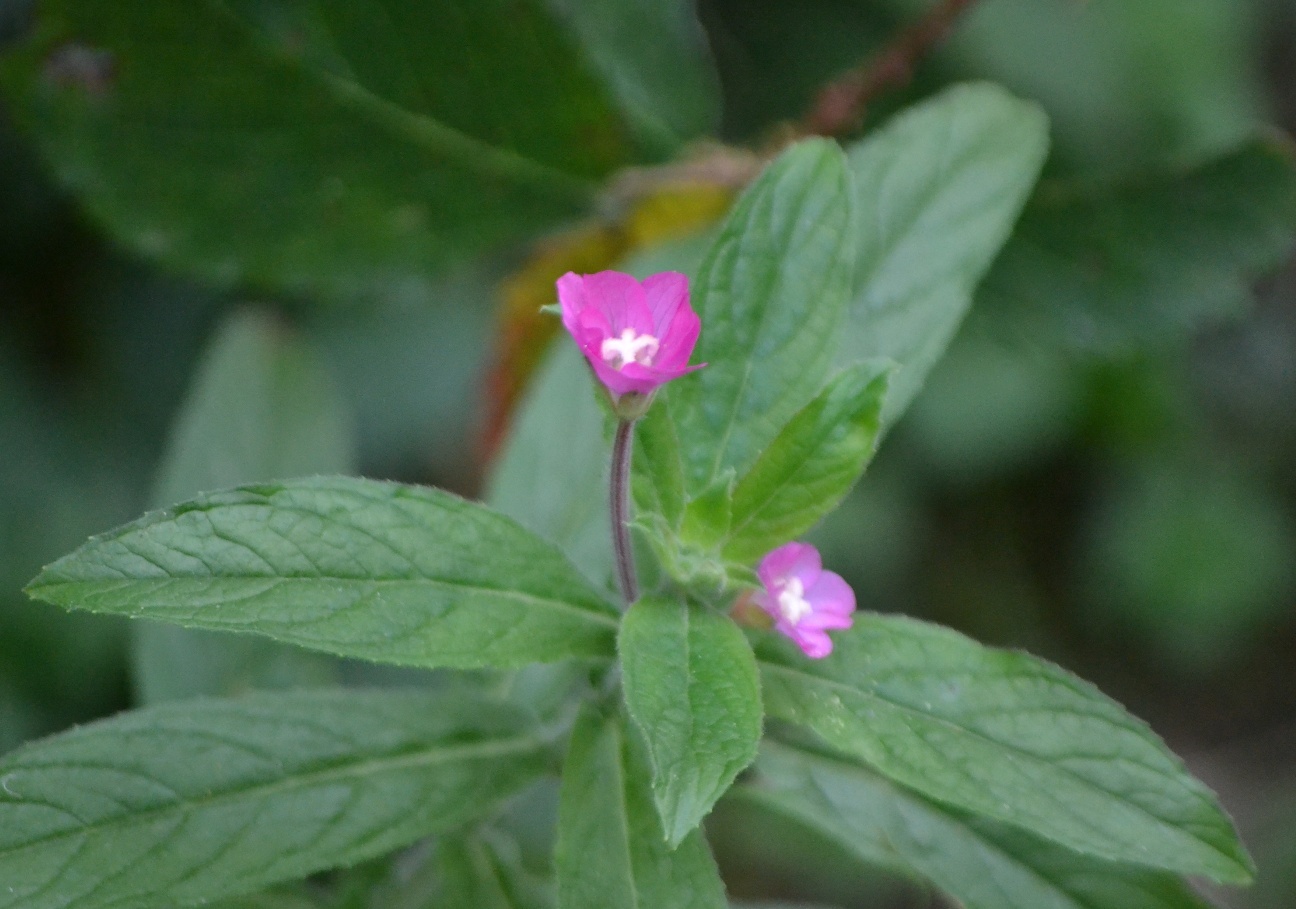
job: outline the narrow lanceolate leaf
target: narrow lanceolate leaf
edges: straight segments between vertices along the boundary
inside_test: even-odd
[[[1146,727],[1097,690],[1060,669],[1028,655],[985,648],[956,632],[909,619],[860,613],[852,630],[837,635],[831,657],[810,662],[794,647],[768,636],[757,647],[768,714],[808,727],[834,747],[859,758],[885,776],[932,799],[1024,829],[1069,848],[1106,859],[1207,876],[1225,882],[1245,882],[1251,878],[1252,865],[1231,824],[1210,793]]]
[[[688,492],[696,495],[729,467],[741,478],[786,422],[818,393],[831,363],[853,274],[857,238],[851,181],[841,151],[831,142],[813,139],[786,150],[739,199],[700,269],[692,296],[704,326],[693,359],[708,366],[674,382],[667,392],[681,441]]]
[[[758,674],[750,646],[737,626],[726,615],[668,600],[648,598],[635,603],[624,618],[618,644],[623,669],[626,704],[647,745],[653,770],[653,793],[666,837],[672,848],[691,833],[740,772],[755,759],[762,723]]]
[[[269,314],[248,310],[236,313],[223,324],[202,361],[174,429],[155,486],[153,502],[160,507],[188,499],[204,491],[227,488],[242,483],[324,473],[348,473],[353,462],[348,421],[338,395],[313,350]],[[146,622],[134,626],[132,661],[137,696],[146,703],[194,695],[229,695],[255,687],[291,687],[331,681],[335,673],[335,660],[254,636],[215,633]]]
[[[737,562],[751,562],[778,546],[800,535],[836,506],[856,482],[875,451],[889,370],[885,364],[865,363],[846,369],[788,423],[735,489],[729,536],[722,550],[726,557]]]
[[[756,780],[741,790],[741,795],[815,829],[868,862],[925,877],[967,909],[1206,909],[1209,905],[1174,875],[1134,866],[1105,862],[1066,850],[1012,828],[924,798],[847,759],[776,743],[766,743],[758,760]]]
[[[877,132],[848,150],[860,212],[861,244],[853,297],[837,359],[844,364],[867,358],[890,359],[899,365],[884,407],[884,425],[891,425],[904,411],[958,327],[971,302],[973,291],[1007,238],[1037,178],[1048,147],[1047,120],[1037,105],[1016,99],[993,85],[976,84],[955,87],[901,114]]]
[[[419,667],[508,667],[573,657],[612,655],[617,621],[613,607],[553,547],[502,515],[438,490],[334,476],[288,481],[215,493],[145,517],[97,538],[45,569],[27,589],[33,597],[67,607],[157,619],[191,627],[259,633],[292,644],[363,659]]]
[[[288,0],[273,5],[245,0],[198,0],[178,6],[153,0],[122,5],[108,0],[53,0],[40,6],[34,38],[5,59],[0,77],[18,120],[30,131],[60,177],[121,240],[151,255],[228,281],[243,277],[283,285],[341,287],[419,278],[489,247],[579,213],[590,198],[590,183],[634,156],[625,122],[586,63],[578,42],[537,0],[448,0],[434,4],[394,4],[371,0]]]
[[[606,470],[609,450],[603,435],[605,417],[595,399],[588,367],[576,346],[565,338],[547,357],[525,398],[488,483],[486,502],[561,548],[592,581],[610,581],[613,558],[608,523]]]
[[[555,859],[560,909],[727,909],[724,888],[701,831],[693,831],[672,852],[663,835],[650,790],[650,771],[643,750],[619,715],[604,717],[588,706],[577,720],[564,766],[559,808],[558,841]]]
[[[1287,260],[1296,234],[1296,162],[1288,139],[1257,139],[1188,171],[1160,174],[1118,186],[1089,186],[1048,183],[1031,200],[1014,235],[977,294],[981,305],[1031,339],[1041,337],[1082,352],[1116,355],[1182,341],[1198,329],[1242,313],[1252,303],[1254,281]]]
[[[16,909],[92,909],[130,905],[182,905],[250,892],[324,869],[369,858],[485,814],[545,770],[545,745],[519,712],[490,702],[451,700],[420,692],[332,692],[263,693],[238,701],[184,701],[130,713],[23,747],[0,762],[0,907]]]

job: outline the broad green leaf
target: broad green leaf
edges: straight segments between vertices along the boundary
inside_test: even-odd
[[[1145,726],[1091,686],[1056,667],[1025,654],[985,648],[954,631],[908,619],[859,612],[852,629],[836,635],[834,653],[824,660],[809,661],[792,645],[766,634],[758,646],[765,702],[769,715],[808,727],[833,746],[864,761],[885,776],[932,799],[1024,829],[1069,848],[1103,858],[1242,883],[1251,879],[1252,863],[1214,797]]]
[[[921,875],[969,909],[1208,909],[1208,905],[1176,876],[1127,865],[1103,862],[1060,848],[1011,828],[918,796],[854,762],[777,743],[766,743],[758,760],[756,781],[741,790],[741,795],[795,819],[829,837],[868,862]]]
[[[724,888],[700,830],[690,834],[672,851],[664,838],[650,790],[650,769],[642,748],[619,715],[605,717],[587,705],[576,722],[563,771],[555,861],[560,909],[726,909]]]
[[[614,0],[590,4],[576,0],[546,0],[547,4],[569,22],[595,68],[612,89],[645,144],[666,153],[676,150],[681,141],[710,132],[716,127],[720,109],[719,84],[693,0]]]
[[[346,656],[415,667],[510,667],[569,658],[611,656],[617,622],[614,608],[554,548],[502,515],[439,490],[350,478],[325,477],[247,487],[206,495],[183,505],[151,514],[100,537],[46,568],[27,589],[32,597],[67,607],[156,619],[190,627],[260,633],[280,641]]]
[[[889,372],[885,364],[865,363],[844,370],[815,399],[791,419],[735,489],[729,534],[722,550],[726,558],[748,563],[806,531],[839,503],[860,476],[875,451]]]
[[[6,61],[0,77],[18,120],[33,136],[61,179],[116,236],[138,250],[218,279],[343,289],[419,278],[581,212],[592,197],[591,183],[632,156],[627,132],[607,93],[586,69],[578,44],[537,0],[451,0],[435,4],[394,4],[371,0],[199,0],[179,5],[149,0],[124,5],[106,0],[55,0],[41,5],[36,35]]]
[[[158,507],[182,501],[204,491],[275,478],[350,471],[353,460],[348,423],[342,403],[314,352],[268,314],[247,310],[232,315],[222,326],[206,354],[181,411],[158,476],[153,501]],[[252,636],[213,633],[145,622],[134,626],[133,667],[137,696],[146,703],[187,696],[233,694],[254,687],[290,687],[328,682],[336,675],[331,659]]]
[[[610,580],[613,560],[608,520],[608,445],[604,437],[605,415],[595,399],[588,367],[575,345],[563,337],[542,365],[521,405],[505,446],[488,481],[486,502],[561,548],[590,579],[605,583]]]
[[[320,870],[372,857],[487,813],[544,771],[546,745],[518,711],[487,702],[445,699],[417,692],[323,692],[261,693],[242,700],[194,701],[146,708],[26,746],[0,760],[0,908],[49,909],[185,904],[250,892]]]
[[[625,615],[618,642],[626,704],[646,743],[653,770],[653,794],[667,839],[672,848],[690,834],[739,774],[755,758],[763,724],[757,668],[750,647],[740,630],[729,618],[706,609],[664,599],[646,598],[635,603]]]
[[[883,427],[892,424],[905,410],[958,327],[971,302],[973,291],[1007,238],[1036,180],[1048,147],[1047,122],[1039,106],[1017,99],[992,84],[960,85],[906,111],[848,150],[863,234],[852,300],[838,354],[840,365],[871,358],[888,359],[900,365],[891,382],[883,413]]]
[[[1115,187],[1045,184],[1028,205],[1017,230],[977,295],[988,314],[1029,338],[1044,339],[1085,352],[1122,356],[1146,347],[1180,342],[1197,329],[1244,312],[1253,299],[1252,282],[1287,259],[1296,236],[1296,176],[1291,147],[1284,139],[1259,139],[1188,171],[1162,174]]]
[[[694,496],[730,467],[741,478],[786,422],[818,393],[833,358],[858,244],[851,183],[841,151],[832,142],[811,139],[786,150],[737,201],[701,268],[691,294],[704,326],[692,361],[709,365],[672,383],[666,391],[681,444],[687,490]],[[663,418],[667,411],[653,409],[646,421]]]

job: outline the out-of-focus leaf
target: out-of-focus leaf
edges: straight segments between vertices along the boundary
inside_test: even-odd
[[[608,448],[604,438],[605,415],[597,403],[589,369],[575,345],[563,338],[546,360],[524,400],[487,485],[486,502],[534,532],[557,544],[586,576],[603,584],[609,580],[613,559],[607,507],[607,472]]]
[[[152,499],[160,506],[182,501],[203,492],[255,481],[351,470],[352,460],[349,425],[335,391],[313,351],[268,315],[249,310],[236,314],[224,323],[204,358],[175,427]],[[187,696],[231,694],[252,687],[288,687],[330,681],[334,675],[332,660],[252,636],[221,634],[143,622],[135,627],[133,658],[137,693],[145,703]]]
[[[609,84],[645,143],[665,153],[673,151],[681,141],[712,131],[717,124],[720,103],[718,81],[711,62],[705,35],[698,21],[693,0],[615,0],[593,3],[576,0],[546,0],[549,6],[569,21],[594,66]]]
[[[701,831],[693,831],[672,851],[666,841],[652,800],[648,760],[620,714],[604,717],[587,705],[575,723],[563,772],[555,859],[559,904],[564,909],[726,909],[724,887]]]
[[[912,442],[925,465],[956,481],[971,482],[1029,467],[1061,448],[1076,432],[1084,401],[1083,373],[1053,348],[1032,343],[1018,345],[1000,337],[974,312],[965,331],[961,332],[929,376],[925,393],[916,399],[907,417],[907,441]]]
[[[589,203],[593,181],[633,156],[621,118],[583,60],[579,47],[538,0],[464,0],[435,4],[386,4],[373,0],[202,0],[177,6],[152,1],[121,5],[101,0],[57,0],[42,5],[36,35],[6,60],[0,76],[17,113],[64,181],[122,241],[146,253],[221,280],[247,279],[291,287],[344,288],[419,279],[498,244],[570,218]]]
[[[1090,518],[1085,542],[1083,591],[1092,618],[1113,629],[1135,629],[1166,655],[1191,668],[1209,668],[1236,655],[1269,622],[1281,621],[1288,614],[1290,592],[1296,584],[1296,524],[1272,488],[1237,468],[1191,460],[1184,462],[1152,462],[1135,465],[1103,491]]]
[[[892,378],[883,412],[884,427],[894,422],[905,410],[958,327],[971,302],[973,290],[1004,243],[1036,179],[1048,147],[1047,120],[1038,107],[989,84],[959,85],[902,113],[872,135],[848,149],[860,219],[862,243],[854,288],[837,357],[842,365],[869,358],[892,360],[900,366]]]
[[[1287,141],[1261,138],[1186,172],[1165,174],[1109,188],[1047,183],[1029,204],[1014,235],[977,295],[986,314],[1005,329],[1035,342],[1042,338],[1082,352],[1115,355],[1180,342],[1199,328],[1243,312],[1252,300],[1252,282],[1287,258],[1296,237],[1296,163]]]
[[[701,268],[691,294],[704,326],[693,359],[710,365],[672,383],[659,394],[669,398],[670,408],[651,409],[645,421],[673,418],[681,445],[686,490],[695,496],[730,467],[741,477],[788,420],[818,392],[829,367],[848,290],[857,244],[849,179],[840,150],[833,143],[811,139],[784,152],[738,200]],[[658,469],[647,463],[650,475]]]
[[[435,867],[438,872],[439,886],[434,902],[428,903],[441,909],[543,909],[553,906],[552,895],[544,885],[522,867],[516,847],[496,834],[488,833],[446,838],[437,844]]]
[[[889,373],[886,364],[866,363],[845,370],[791,420],[758,459],[734,491],[731,522],[722,550],[726,558],[749,562],[806,531],[838,504],[861,474],[875,450]]]
[[[868,862],[922,875],[969,909],[1207,909],[1208,905],[1177,877],[1137,867],[1103,862],[1065,850],[1005,825],[991,822],[913,794],[854,762],[778,743],[766,743],[757,762],[758,777],[740,793],[828,836]]]
[[[932,799],[1024,829],[1068,848],[1102,858],[1245,884],[1254,868],[1232,825],[1212,795],[1148,729],[1096,689],[1052,665],[1022,653],[988,649],[951,630],[905,618],[858,613],[852,629],[836,634],[834,652],[824,660],[809,661],[794,645],[766,634],[757,648],[768,715],[809,727],[832,746],[860,759],[885,776]]]
[[[331,692],[261,693],[242,700],[204,700],[162,705],[123,715],[23,747],[0,762],[0,906],[15,909],[186,904],[255,891],[270,884],[382,854],[428,834],[452,828],[493,809],[545,770],[545,745],[521,712],[484,701],[451,700],[410,692]]]
[[[953,68],[990,78],[1022,96],[1038,100],[1053,118],[1060,155],[1087,172],[1146,167],[1149,163],[1199,154],[1236,142],[1266,116],[1264,74],[1256,62],[1259,7],[1230,0],[1143,0],[1137,3],[1073,3],[1068,0],[1003,0],[981,6],[958,22],[940,56]],[[931,7],[925,0],[886,0],[887,6],[914,18]]]
[[[691,833],[741,771],[755,758],[763,719],[757,671],[751,648],[735,624],[727,617],[705,609],[665,599],[645,598],[633,604],[623,620],[617,645],[624,672],[625,702],[646,743],[653,770],[653,795],[667,840],[672,849]]]
[[[97,538],[45,569],[27,589],[33,597],[72,608],[158,619],[187,627],[254,632],[288,643],[360,659],[426,668],[512,667],[567,658],[611,656],[617,621],[615,610],[553,546],[488,508],[437,490],[335,476],[288,481],[210,494],[171,509],[156,512]]]

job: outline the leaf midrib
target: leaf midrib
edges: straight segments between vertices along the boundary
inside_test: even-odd
[[[262,59],[309,79],[325,91],[340,105],[357,111],[382,128],[425,149],[452,159],[460,166],[496,178],[500,177],[537,188],[548,194],[580,201],[591,201],[596,191],[595,184],[510,150],[487,143],[432,117],[408,110],[373,93],[359,83],[306,65],[303,60],[276,51],[260,30],[229,8],[225,0],[201,0],[211,12],[235,25]]]
[[[267,799],[277,794],[353,777],[362,778],[401,769],[412,769],[476,757],[501,757],[533,750],[539,753],[545,746],[545,741],[535,735],[468,744],[430,748],[369,759],[356,763],[332,764],[319,769],[256,784],[244,789],[232,789],[198,797],[187,797],[146,810],[118,815],[35,839],[14,847],[0,849],[0,859],[6,859],[44,845],[178,812],[195,812],[239,800]],[[45,764],[26,771],[59,770],[59,764]],[[2,768],[9,774],[25,768]],[[5,800],[0,805],[24,803]],[[110,765],[104,765],[103,770],[116,770]]]
[[[213,583],[226,582],[282,585],[291,582],[319,584],[407,585],[454,589],[482,595],[491,595],[555,609],[593,620],[611,629],[619,628],[619,620],[605,610],[587,609],[564,600],[549,598],[520,591],[428,578],[361,578],[317,576],[223,574],[219,575],[182,575],[159,578],[111,578],[88,580],[67,580],[29,585],[25,590],[30,596],[62,606],[68,605],[45,593],[68,587],[95,586],[131,587],[168,585],[183,582]],[[146,607],[123,609],[108,609],[83,606],[87,611],[146,616],[151,610]],[[227,604],[237,604],[240,600],[230,599]],[[99,597],[116,591],[103,591]]]

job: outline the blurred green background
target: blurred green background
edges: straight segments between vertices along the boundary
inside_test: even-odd
[[[864,126],[954,80],[990,79],[1042,104],[1052,119],[1054,147],[1044,181],[948,354],[851,499],[813,535],[829,563],[853,583],[865,608],[904,612],[953,625],[990,644],[1027,648],[1084,675],[1149,722],[1232,809],[1262,869],[1256,889],[1219,898],[1238,909],[1296,906],[1296,263],[1289,258],[1296,224],[1296,182],[1282,130],[1296,130],[1296,5],[1288,0],[981,0],[906,86],[877,102]],[[120,623],[27,603],[19,590],[43,564],[97,533],[184,493],[168,444],[187,431],[178,415],[199,370],[255,371],[259,343],[292,375],[266,374],[278,410],[230,418],[230,434],[298,419],[323,425],[319,470],[351,465],[360,473],[478,492],[494,355],[501,347],[501,283],[520,272],[535,241],[571,225],[580,205],[557,197],[477,195],[336,123],[319,124],[300,85],[241,72],[216,38],[168,46],[170,24],[130,33],[155,4],[55,3],[0,0],[0,452],[0,750],[133,703],[128,630]],[[667,161],[700,136],[758,149],[805,112],[822,84],[870,55],[931,4],[925,0],[703,0],[695,13],[687,3],[615,3],[604,17],[575,1],[479,5],[407,0],[410,41],[454,42],[460,56],[422,74],[423,86],[452,85],[446,96],[413,100],[580,179],[602,180],[622,166]],[[873,877],[813,839],[769,849],[749,808],[716,817],[717,847],[737,896],[818,898],[844,906],[935,906],[932,895]],[[244,2],[229,5],[314,54],[348,54],[344,38],[317,41],[306,2]],[[256,123],[281,103],[299,112],[298,145],[285,149],[256,129],[177,139],[201,115]],[[143,78],[144,60],[176,83],[136,96],[133,118],[96,133],[95,97]],[[108,59],[48,31],[72,27],[105,16],[137,56]],[[514,29],[536,56],[580,63],[532,86],[526,61],[504,59]],[[417,181],[430,207],[408,206],[352,242],[355,227],[387,218],[385,190]],[[177,237],[150,236],[128,187],[150,204],[171,199]],[[205,348],[242,331],[250,366],[203,361]],[[452,10],[462,31],[440,38],[432,16]],[[90,114],[51,94],[72,84]],[[688,222],[687,198],[661,217]],[[337,195],[317,211],[295,199]],[[356,145],[340,163],[326,156],[348,141]],[[201,442],[218,453],[227,435]]]

